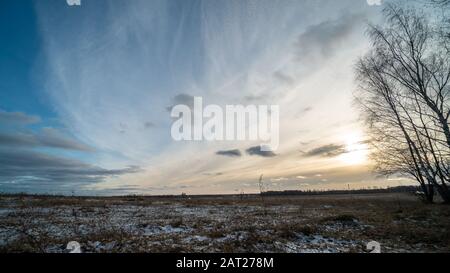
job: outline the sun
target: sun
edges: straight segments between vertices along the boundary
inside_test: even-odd
[[[363,164],[367,162],[368,149],[367,145],[364,141],[364,138],[362,134],[358,132],[354,132],[343,135],[343,139],[345,142],[345,152],[339,156],[339,160],[347,165],[359,165]]]

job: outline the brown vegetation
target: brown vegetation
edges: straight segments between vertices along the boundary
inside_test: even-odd
[[[261,201],[257,195],[244,197],[234,196],[166,198],[160,197],[95,197],[7,196],[0,196],[0,252],[67,252],[66,248],[68,241],[78,241],[83,252],[365,252],[367,242],[374,240],[380,242],[382,252],[450,252],[450,207],[442,204],[424,205],[414,195],[406,193],[308,196],[265,196],[265,205],[261,206]]]

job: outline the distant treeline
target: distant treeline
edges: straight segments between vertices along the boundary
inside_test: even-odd
[[[270,196],[289,195],[325,195],[348,194],[362,194],[385,193],[414,193],[420,189],[416,186],[398,186],[396,187],[383,188],[371,189],[366,189],[344,190],[304,190],[306,191],[298,190],[272,191],[267,191],[262,193],[262,195]]]
[[[175,198],[173,199],[180,198],[223,198],[230,197],[241,198],[244,196],[254,196],[256,197],[261,195],[266,196],[276,196],[299,195],[307,196],[310,195],[334,195],[365,194],[388,193],[415,193],[421,190],[419,186],[398,186],[397,187],[365,189],[345,190],[296,190],[274,191],[267,191],[260,193],[262,194],[256,193],[224,194],[204,194],[190,195],[183,193],[179,195],[150,195],[134,194],[128,195],[106,196],[81,195],[75,196],[75,195],[45,194],[15,193],[4,193],[0,192],[0,197],[5,196],[26,197],[30,196],[34,197],[63,198],[78,198],[76,199],[95,198],[111,199],[118,198]]]

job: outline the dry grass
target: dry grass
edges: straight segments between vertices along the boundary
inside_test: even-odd
[[[152,197],[136,196],[99,198],[89,197],[62,197],[14,195],[0,196],[0,252],[65,252],[66,243],[74,240],[79,242],[84,252],[364,252],[366,243],[372,240],[380,241],[383,252],[450,252],[450,206],[436,204],[427,206],[410,194],[372,194],[368,195],[303,196],[265,197],[265,208],[257,196],[236,197],[232,196],[179,198],[175,197]]]

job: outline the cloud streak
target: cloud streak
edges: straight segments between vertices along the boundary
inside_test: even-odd
[[[41,121],[40,117],[32,115],[28,115],[22,112],[10,112],[4,111],[0,109],[0,124],[4,123],[7,124],[31,124],[38,123]]]
[[[347,45],[350,46],[348,37],[352,34],[355,28],[363,23],[364,16],[360,14],[347,14],[337,19],[325,21],[315,25],[308,27],[306,31],[299,36],[296,44],[297,48],[296,57],[298,62],[302,62],[306,61],[311,64],[320,65],[325,60],[335,55],[337,51],[342,49],[343,45]]]
[[[11,148],[30,147],[42,147],[55,148],[78,151],[87,152],[93,152],[96,150],[94,148],[70,138],[67,137],[57,130],[56,129],[47,127],[42,129],[39,133],[28,133],[16,132],[12,133],[0,132],[0,146]]]
[[[132,166],[122,169],[106,169],[84,163],[80,161],[66,158],[59,157],[37,152],[29,151],[8,151],[0,150],[0,177],[3,182],[5,180],[27,182],[38,181],[43,181],[52,182],[56,185],[60,185],[73,182],[82,183],[86,183],[99,182],[108,177],[140,172],[140,167]]]
[[[192,109],[193,109],[194,105],[194,97],[188,94],[181,93],[183,94],[179,94],[172,98],[172,105],[166,107],[166,110],[170,112],[174,106],[179,105],[185,105]]]
[[[255,147],[251,147],[245,150],[248,155],[252,155],[264,157],[274,157],[277,155],[272,151],[263,151],[261,150],[261,146],[253,146]]]
[[[282,178],[284,168],[293,173],[298,165],[298,138],[317,139],[337,131],[324,130],[329,123],[348,120],[346,90],[351,90],[351,66],[345,60],[352,60],[359,48],[365,46],[364,33],[360,31],[362,19],[352,14],[365,14],[370,7],[362,0],[322,1],[289,1],[281,5],[274,1],[181,1],[134,1],[95,1],[88,3],[77,13],[67,9],[50,8],[45,0],[36,4],[45,55],[43,80],[47,83],[46,98],[71,135],[94,147],[103,155],[89,158],[98,165],[113,169],[117,166],[137,165],[145,167],[145,172],[134,175],[130,181],[117,179],[116,187],[129,183],[152,188],[165,188],[182,184],[213,192],[225,192],[233,182],[245,176],[251,181],[261,168]],[[252,104],[259,103],[279,105],[282,110],[280,129],[282,140],[278,154],[262,151],[248,142],[228,144],[207,142],[173,142],[170,136],[171,119],[167,113],[177,104],[193,105],[193,95],[202,96],[206,104]],[[225,174],[206,178],[202,173],[219,173]],[[210,186],[211,181],[225,185],[221,188]],[[323,143],[336,143],[337,139],[325,139]],[[303,170],[318,167],[302,164]],[[239,151],[226,150],[229,145]]]
[[[235,149],[231,150],[221,150],[216,152],[217,155],[219,155],[231,157],[241,157],[242,154],[241,153],[239,149]]]
[[[31,125],[40,126],[41,119],[37,116],[33,116],[18,112],[4,112],[0,112],[0,119],[13,127],[0,128],[0,190],[34,189],[40,192],[45,192],[46,190],[63,189],[70,185],[77,187],[94,183],[102,182],[106,179],[123,175],[140,172],[140,168],[135,166],[119,169],[108,169],[85,163],[78,159],[70,158],[73,152],[85,152],[92,154],[98,152],[95,148],[74,139],[61,132],[61,130],[49,127],[42,127],[33,131],[25,125]],[[53,153],[49,153],[48,148],[57,148]]]
[[[333,144],[329,144],[327,145],[321,146],[308,151],[304,154],[304,156],[309,157],[319,156],[324,157],[333,157],[337,156],[346,152],[345,147],[345,145]]]

